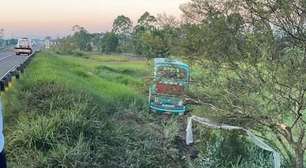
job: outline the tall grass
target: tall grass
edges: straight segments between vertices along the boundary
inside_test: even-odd
[[[143,85],[143,77],[146,72],[145,65],[139,66],[139,62],[126,62],[122,66],[120,61],[114,65],[109,64],[109,57],[106,63],[103,59],[78,58],[67,56],[61,56],[51,53],[43,52],[36,57],[20,81],[13,86],[15,87],[5,94],[6,118],[6,149],[10,167],[90,167],[184,167],[184,163],[177,150],[168,150],[176,147],[173,141],[172,128],[167,131],[167,127],[160,126],[159,122],[151,115],[147,113],[146,104],[146,98],[138,88]],[[133,67],[143,68],[141,74],[133,69]],[[108,67],[108,71],[103,67]]]
[[[245,139],[235,135],[215,133],[204,129],[198,129],[201,143],[196,146],[199,151],[199,157],[194,160],[190,160],[189,156],[192,152],[183,143],[184,130],[183,126],[185,121],[183,117],[166,117],[148,113],[146,95],[147,87],[145,83],[146,77],[151,75],[151,71],[146,62],[140,61],[131,61],[125,58],[112,56],[85,55],[81,57],[76,57],[68,55],[58,55],[51,52],[42,52],[35,58],[20,80],[4,95],[5,104],[6,148],[9,163],[9,167],[24,168],[32,167],[36,168],[55,167],[70,168],[74,167],[103,168],[169,168],[192,167],[223,168],[228,167],[233,168],[260,167],[265,168],[271,166],[270,155],[246,143]],[[244,142],[240,146],[239,142]]]

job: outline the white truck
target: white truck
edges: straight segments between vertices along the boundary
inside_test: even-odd
[[[26,54],[27,55],[31,55],[33,51],[32,48],[32,44],[30,39],[26,38],[20,38],[22,39],[18,39],[18,42],[15,48],[16,55]]]

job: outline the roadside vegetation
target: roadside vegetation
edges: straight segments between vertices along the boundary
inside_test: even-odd
[[[162,120],[151,115],[147,112],[144,84],[144,77],[150,73],[145,62],[141,61],[128,61],[124,58],[107,56],[93,56],[91,59],[59,55],[53,53],[43,52],[35,58],[20,81],[14,84],[14,88],[9,90],[5,95],[6,111],[6,149],[10,167],[143,167],[184,167],[185,163],[174,142],[178,132],[175,118],[167,120]]]
[[[162,14],[154,16],[146,12],[138,19],[137,23],[133,23],[129,17],[121,15],[114,20],[112,32],[91,33],[79,25],[73,26],[73,33],[66,37],[58,39],[51,52],[41,54],[34,61],[26,75],[16,87],[6,94],[7,118],[10,122],[7,132],[8,153],[10,161],[14,166],[37,167],[55,166],[64,167],[209,167],[271,167],[271,155],[264,152],[251,145],[240,132],[220,132],[197,126],[194,133],[199,140],[194,146],[199,152],[198,157],[190,159],[194,152],[177,141],[176,137],[180,137],[185,122],[184,118],[164,118],[147,112],[146,98],[148,86],[146,77],[151,75],[149,63],[153,57],[179,57],[190,64],[193,70],[192,83],[188,96],[198,104],[193,107],[192,114],[213,119],[220,122],[244,127],[250,129],[267,142],[282,155],[282,167],[303,168],[305,163],[306,140],[305,136],[306,124],[306,90],[305,86],[306,66],[305,1],[300,0],[292,1],[283,0],[277,1],[245,0],[238,1],[226,0],[192,0],[180,6],[184,16],[181,20]],[[124,55],[130,54],[145,57],[146,61],[131,61],[126,57],[107,57],[102,55],[114,53]]]
[[[131,61],[127,57],[106,55],[87,54],[81,57],[66,55],[59,55],[52,52],[42,52],[36,56],[24,75],[4,96],[6,111],[6,131],[7,153],[10,167],[122,167],[207,167],[228,167],[239,168],[248,167],[253,168],[258,167],[266,168],[271,167],[271,154],[263,151],[252,144],[242,135],[237,132],[203,130],[198,138],[202,142],[196,146],[197,150],[186,146],[184,142],[186,117],[166,116],[149,113],[147,107],[147,82],[151,74],[149,62],[138,60]],[[200,152],[198,157],[194,154]]]

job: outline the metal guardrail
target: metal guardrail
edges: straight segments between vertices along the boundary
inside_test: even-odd
[[[13,77],[17,77],[15,78],[18,79],[20,78],[20,74],[24,72],[25,67],[28,65],[31,60],[31,58],[35,55],[37,51],[33,52],[29,57],[28,55],[26,58],[21,64],[13,66],[12,68],[7,71],[4,75],[0,76],[0,92],[5,91],[6,87],[8,87],[8,86],[11,81]],[[12,56],[8,56],[1,59],[0,58],[0,62],[1,62],[10,57]]]

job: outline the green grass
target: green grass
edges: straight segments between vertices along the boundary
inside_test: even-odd
[[[116,62],[114,63],[123,62],[129,62],[129,59],[126,57],[122,56],[110,55],[106,56],[96,55],[91,55],[90,58],[95,60],[99,62]]]
[[[270,155],[247,143],[243,136],[231,136],[231,133],[216,131],[199,127],[195,131],[196,139],[201,142],[196,145],[200,153],[198,159],[192,160],[189,157],[192,152],[191,148],[185,146],[182,138],[185,134],[186,117],[167,117],[156,114],[149,114],[147,107],[147,98],[148,80],[151,76],[152,71],[150,63],[145,61],[130,61],[127,57],[100,55],[86,53],[82,56],[60,55],[50,52],[43,52],[37,55],[19,81],[13,83],[13,87],[4,94],[5,108],[5,125],[6,149],[9,167],[24,168],[58,167],[69,168],[75,167],[136,168],[149,168],[160,167],[165,168],[196,167],[230,167],[234,168],[251,167],[258,167],[258,163],[263,167],[270,167],[271,162],[267,159]],[[194,108],[194,114],[199,114],[205,112],[209,114],[209,110],[202,107]],[[195,68],[192,75],[196,78],[201,78],[204,74],[200,70]],[[215,89],[210,92],[217,94]],[[190,87],[195,91],[202,92]]]
[[[146,76],[150,76],[150,71],[146,62],[122,60],[122,58],[106,56],[99,56],[77,57],[58,55],[47,52],[43,52],[37,55],[19,82],[14,82],[13,86],[4,96],[5,103],[6,149],[9,167],[68,167],[172,167],[186,167],[185,163],[181,156],[183,155],[177,148],[175,141],[178,131],[178,125],[176,119],[164,121],[158,116],[148,113],[147,106],[146,90],[144,83]]]

